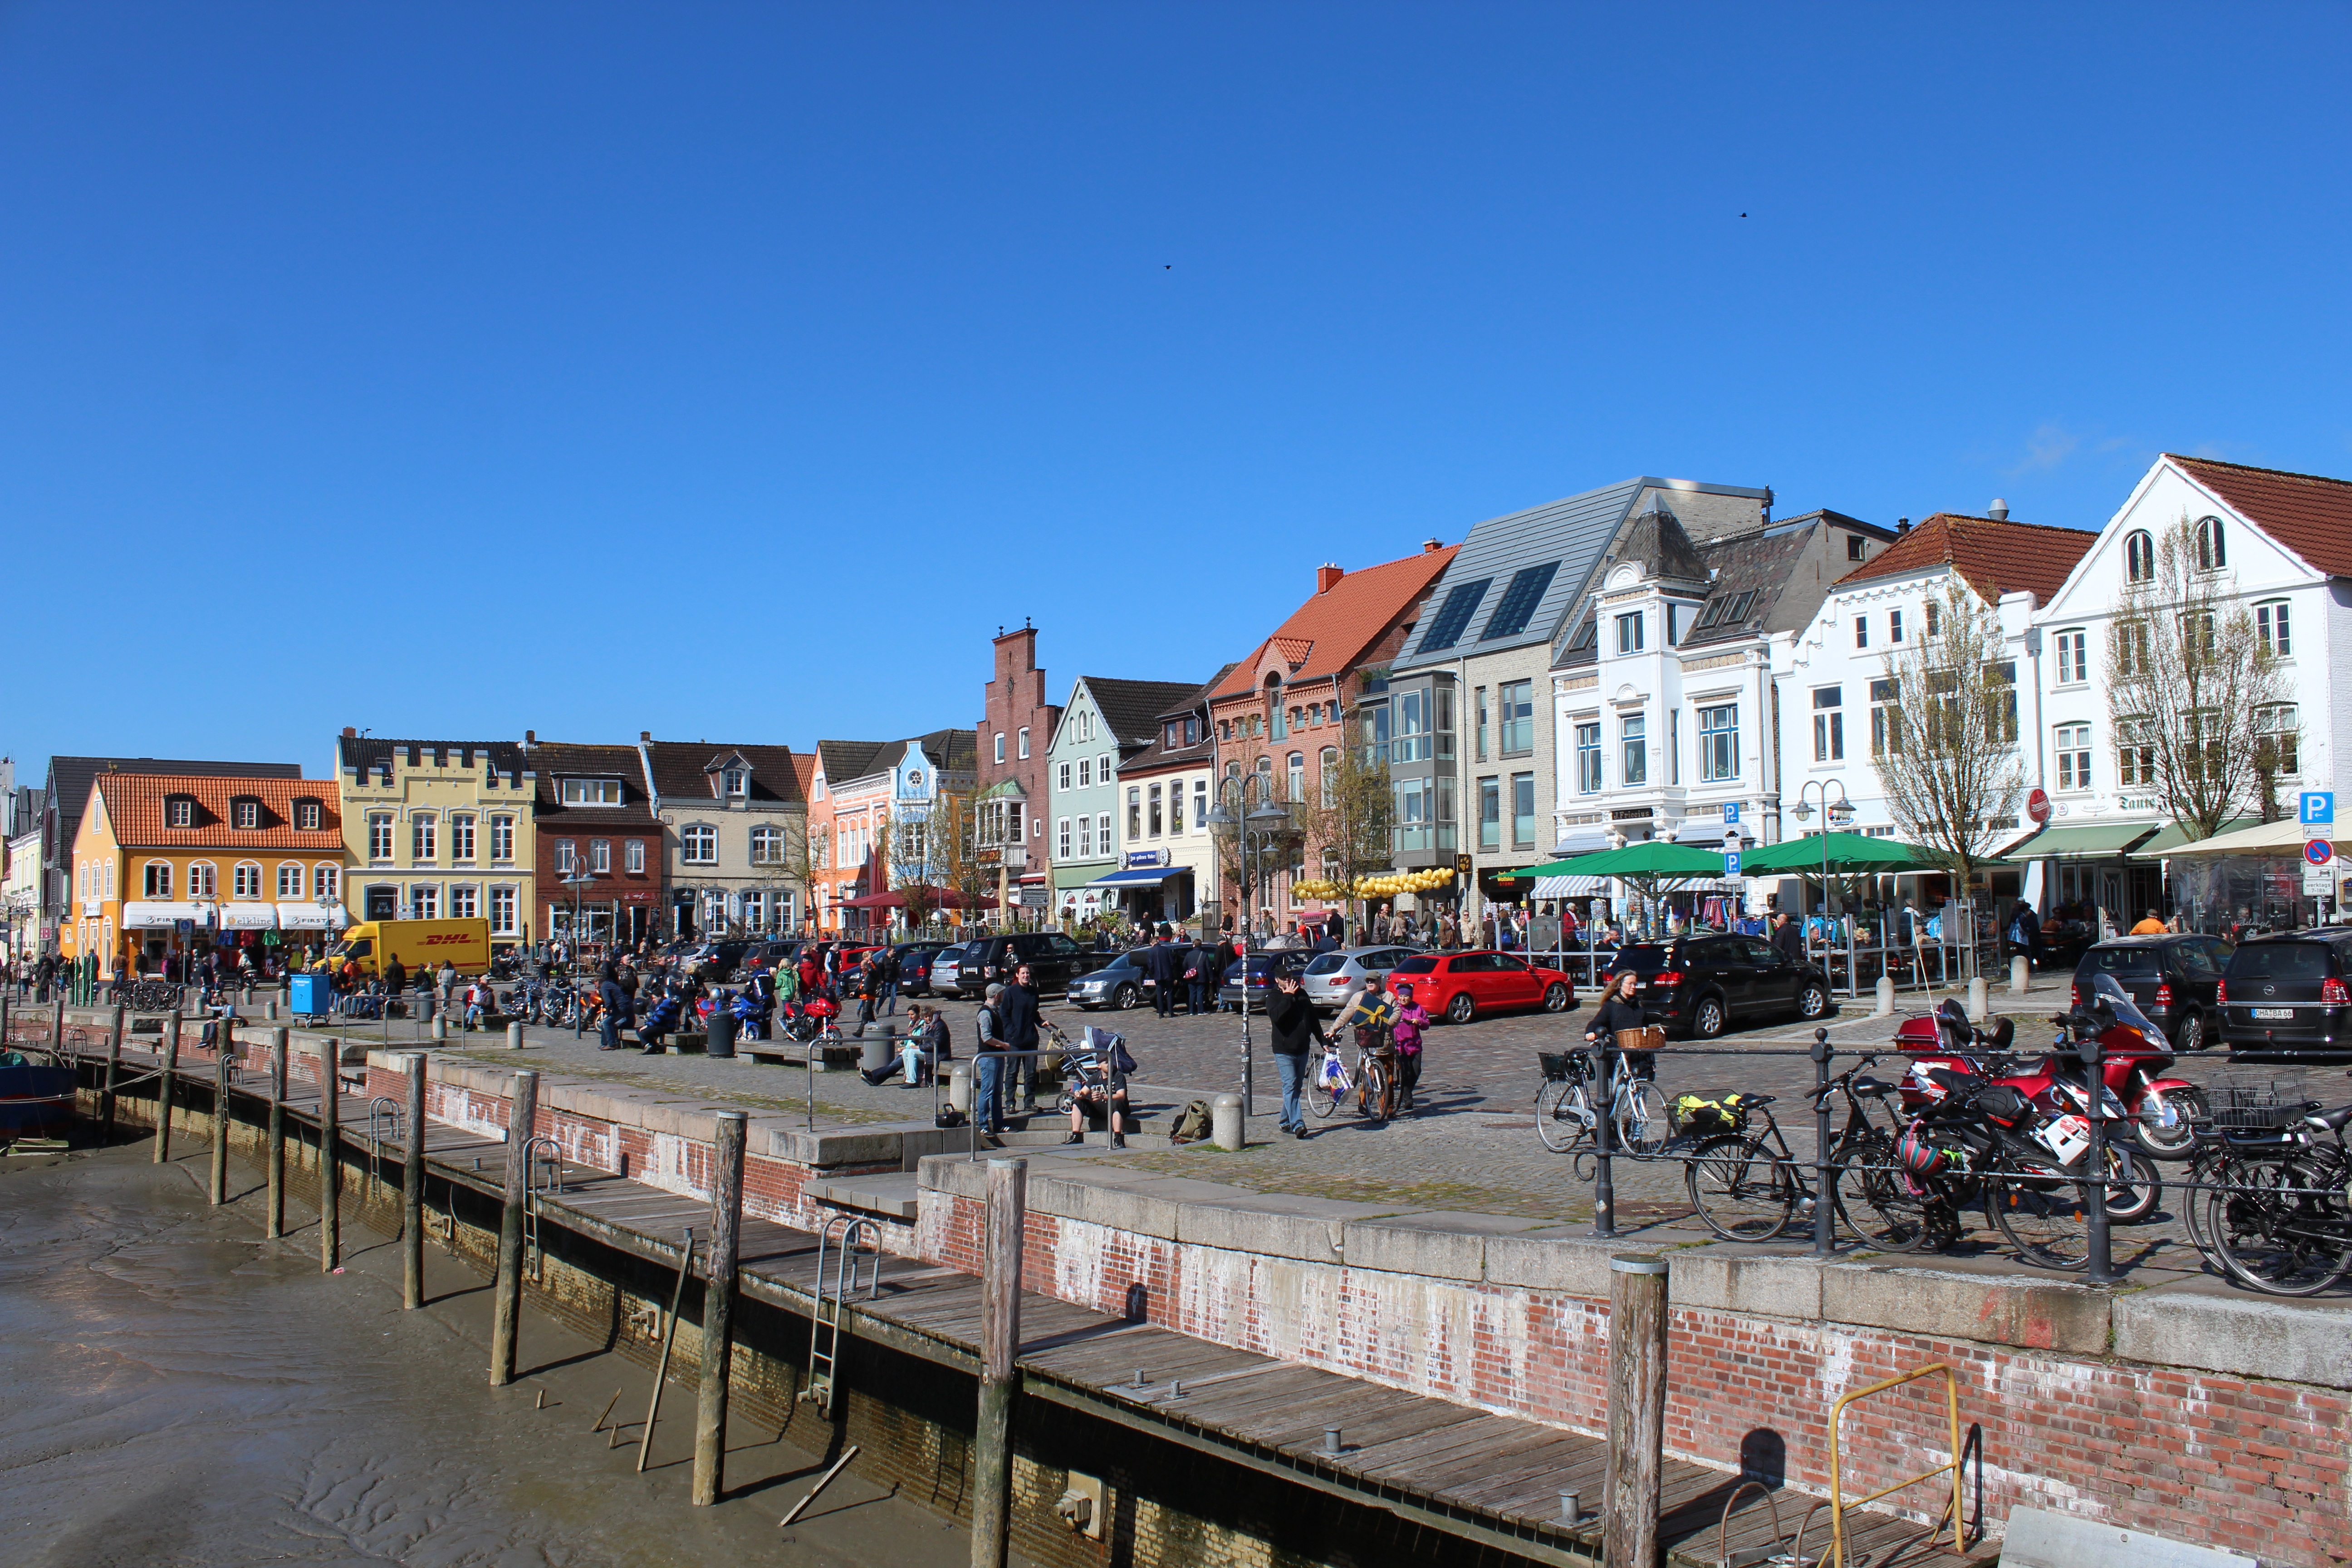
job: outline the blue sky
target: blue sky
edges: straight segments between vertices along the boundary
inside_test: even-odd
[[[1184,680],[1246,650],[1307,592],[1318,562],[1370,564],[1491,516],[1643,472],[1774,487],[1783,515],[1823,504],[1882,522],[2007,498],[2019,519],[2095,527],[2159,449],[2351,476],[2345,7],[1948,7],[129,5],[36,3],[0,7],[0,501],[12,587],[0,742],[34,777],[50,751],[326,761],[340,726],[448,737],[879,739],[975,719],[995,627],[1035,616],[1055,687],[1082,673]]]

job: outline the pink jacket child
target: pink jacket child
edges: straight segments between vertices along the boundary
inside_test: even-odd
[[[1423,1036],[1433,1020],[1427,1011],[1407,994],[1401,1002],[1392,1030],[1392,1037],[1396,1049],[1401,1055],[1418,1056],[1422,1050]]]

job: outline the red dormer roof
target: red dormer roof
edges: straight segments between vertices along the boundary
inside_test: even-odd
[[[2165,454],[2168,460],[2316,569],[2331,575],[2352,576],[2352,481],[2252,468],[2217,460]]]
[[[1455,553],[1456,546],[1446,545],[1341,575],[1306,601],[1210,694],[1213,700],[1249,694],[1268,658],[1280,661],[1286,685],[1323,679],[1356,668],[1391,626],[1425,597]]]
[[[1987,603],[1997,603],[2001,595],[2021,591],[2032,594],[2037,605],[2047,604],[2098,536],[2091,531],[1938,512],[1899,538],[1878,555],[1836,581],[1838,586],[1922,572],[1940,565],[1953,567]]]

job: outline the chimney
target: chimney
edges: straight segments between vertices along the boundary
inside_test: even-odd
[[[342,738],[356,738],[357,732],[356,728],[352,726],[345,726],[342,730]]]
[[[525,733],[524,746],[528,747],[535,744],[535,731],[527,730]]]
[[[1899,536],[1907,533],[1911,528],[1910,520],[1906,517],[1898,518],[1895,531]]]
[[[1988,510],[1988,516],[1994,521],[2008,521],[2010,510],[2004,499],[1995,497]]]
[[[649,731],[640,731],[640,739],[641,742],[650,743],[653,739]]]
[[[1327,593],[1339,582],[1344,575],[1344,569],[1336,564],[1328,563],[1317,568],[1317,595]]]
[[[1443,542],[1433,537],[1423,542],[1422,548],[1424,553],[1436,552],[1444,548]]]

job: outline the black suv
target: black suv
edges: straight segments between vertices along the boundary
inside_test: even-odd
[[[2233,949],[2220,938],[2194,933],[2171,933],[2155,936],[2117,938],[2095,943],[2083,953],[2074,971],[2074,1005],[2079,1009],[2089,998],[2095,976],[2103,973],[2112,976],[2147,1016],[2165,1031],[2177,1052],[2210,1048],[2222,1035],[2218,993]]]
[[[2352,930],[2339,926],[2250,938],[2239,944],[2228,963],[2220,991],[2225,1042],[2232,1050],[2336,1050],[2352,1047]]]
[[[1632,943],[1619,950],[1611,973],[1633,972],[1641,977],[1638,994],[1646,1021],[1699,1038],[1712,1038],[1734,1024],[1769,1014],[1794,1013],[1807,1021],[1831,1016],[1834,1010],[1826,975],[1815,965],[1795,963],[1763,938],[1747,935],[1706,933],[1678,938],[1668,943]]]
[[[1031,964],[1036,994],[1041,997],[1066,994],[1071,980],[1108,964],[1114,954],[1083,949],[1065,933],[1056,931],[993,936],[965,944],[960,962],[953,993],[960,997],[977,998],[984,994],[987,984],[1010,983],[1019,963]]]
[[[720,984],[731,977],[737,966],[756,944],[746,940],[726,939],[701,943],[680,957],[677,963],[687,976],[709,984]]]

